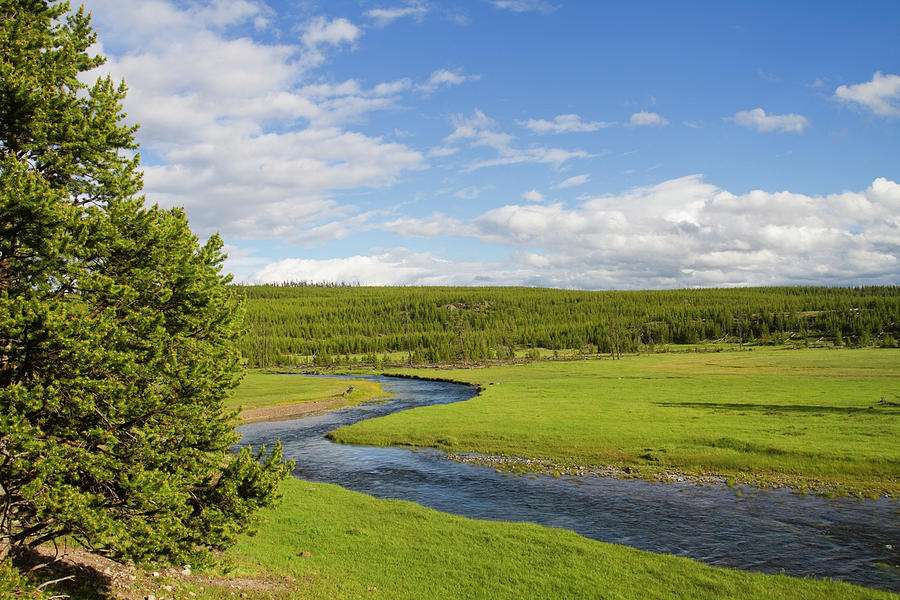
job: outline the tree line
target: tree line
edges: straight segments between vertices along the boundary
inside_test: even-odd
[[[311,362],[318,364],[354,362],[372,363],[402,355],[402,360],[419,364],[488,359],[507,359],[530,349],[575,350],[587,353],[612,353],[651,351],[668,344],[694,344],[712,341],[761,344],[818,344],[895,347],[900,333],[900,288],[893,286],[844,287],[784,287],[642,291],[580,291],[531,288],[393,287],[323,286],[301,285],[236,286],[246,303],[248,330],[241,343],[243,355],[250,366],[267,366]]]

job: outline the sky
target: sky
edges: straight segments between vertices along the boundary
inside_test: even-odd
[[[147,203],[184,207],[200,239],[219,231],[230,254],[225,268],[240,282],[329,281],[366,284],[519,285],[593,289],[631,289],[789,284],[900,284],[900,1],[610,2],[563,0],[321,0],[87,0],[107,63],[86,80],[107,73],[129,85],[128,122],[138,123]]]

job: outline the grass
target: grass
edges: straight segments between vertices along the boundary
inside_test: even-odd
[[[597,598],[621,599],[668,598],[700,599],[819,598],[887,598],[891,595],[836,582],[757,574],[708,566],[696,561],[589,540],[571,532],[528,524],[480,521],[441,513],[406,501],[381,500],[330,485],[291,480],[286,483],[284,504],[264,514],[264,526],[256,536],[246,537],[227,554],[231,577],[252,578],[264,573],[287,588],[247,593],[248,597],[340,599],[373,598],[408,599]],[[228,589],[207,589],[200,597],[231,597]]]
[[[365,599],[417,600],[466,599],[564,599],[585,598],[619,600],[658,598],[694,600],[823,599],[889,599],[891,594],[830,580],[803,579],[713,567],[687,558],[647,552],[584,538],[570,531],[523,523],[481,521],[438,512],[407,501],[382,500],[335,486],[288,479],[283,486],[284,498],[279,506],[262,512],[259,533],[244,537],[212,567],[185,578],[176,569],[165,571],[158,578],[137,570],[128,585],[129,570],[117,578],[126,582],[124,597],[191,598],[218,600],[236,598],[280,600]],[[83,586],[69,591],[75,600],[102,598],[107,595]],[[15,575],[0,570],[0,598],[4,583],[15,585]]]
[[[757,351],[740,353],[649,355],[602,361],[557,362],[493,368],[412,373],[466,380],[485,386],[481,396],[463,403],[407,411],[340,430],[340,439],[381,443],[407,443],[549,459],[567,464],[633,464],[649,477],[657,469],[728,473],[758,481],[827,482],[844,490],[896,492],[898,465],[897,395],[900,370],[897,351]],[[834,581],[770,575],[713,567],[694,560],[595,541],[568,531],[523,523],[481,521],[439,512],[406,501],[382,500],[335,486],[288,479],[280,506],[262,512],[258,534],[245,536],[212,567],[186,578],[171,570],[158,577],[138,571],[130,591],[169,598],[331,599],[570,598],[780,599],[891,598],[895,595]],[[349,387],[344,381],[250,372],[229,403],[257,408],[334,398]],[[13,575],[0,568],[0,598],[5,584],[16,586]],[[81,589],[73,598],[101,598],[101,594]],[[377,395],[379,390],[354,381],[354,388]]]
[[[351,425],[332,434],[337,441],[361,444],[431,446],[454,452],[471,452],[544,460],[563,470],[578,467],[614,466],[651,479],[673,472],[696,476],[719,475],[736,482],[854,495],[899,495],[900,483],[900,353],[896,350],[756,350],[749,352],[664,354],[631,356],[618,360],[557,362],[463,370],[405,370],[410,374],[451,378],[483,385],[483,394],[465,403],[419,408]]]
[[[273,373],[253,370],[246,372],[242,382],[226,402],[226,408],[246,410],[328,401],[339,400],[340,406],[348,406],[386,396],[378,382],[359,380],[350,381],[335,379],[302,377],[297,375]]]
[[[12,566],[9,561],[0,561],[0,598],[6,599],[11,598],[37,600],[44,600],[48,598],[50,594],[44,594],[37,590],[35,585],[31,582]]]

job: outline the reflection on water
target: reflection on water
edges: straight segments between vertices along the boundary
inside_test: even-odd
[[[345,445],[329,442],[324,434],[338,427],[413,407],[462,401],[476,394],[472,387],[457,384],[373,376],[395,395],[390,402],[353,407],[328,414],[287,421],[242,425],[242,443],[257,445],[282,440],[286,456],[297,460],[296,476],[307,480],[333,483],[378,497],[410,500],[425,506],[470,517],[531,522],[570,529],[591,538],[649,550],[687,556],[707,563],[744,569],[801,576],[831,577],[896,591],[900,590],[900,507],[891,500],[862,501],[801,496],[782,490],[742,489],[740,494],[724,486],[701,486],[689,483],[657,483],[609,478],[504,475],[486,467],[451,462],[439,451]]]

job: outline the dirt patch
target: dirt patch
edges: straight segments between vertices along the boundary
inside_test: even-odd
[[[279,405],[243,410],[240,414],[240,418],[244,423],[293,419],[326,412],[347,406],[351,404],[344,396],[327,400]]]
[[[166,600],[197,598],[204,597],[204,589],[213,588],[230,591],[235,597],[243,597],[248,594],[267,593],[281,597],[291,589],[296,580],[290,577],[282,578],[270,576],[256,578],[240,577],[233,578],[204,574],[193,574],[189,565],[156,571],[145,571],[132,565],[122,564],[96,554],[77,548],[60,548],[56,551],[51,545],[39,549],[17,566],[25,573],[35,565],[47,565],[31,572],[32,579],[38,582],[63,579],[49,586],[44,590],[63,596],[86,598],[125,600],[144,600],[151,598]]]

